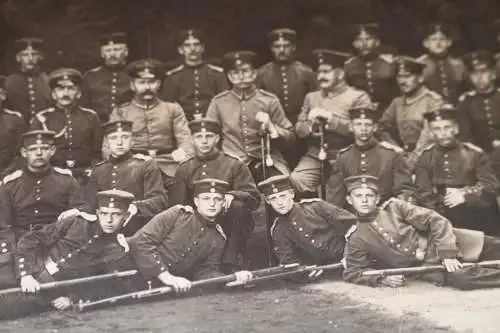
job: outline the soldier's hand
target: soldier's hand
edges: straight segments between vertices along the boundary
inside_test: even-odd
[[[71,299],[70,298],[65,296],[61,296],[51,301],[51,305],[57,309],[58,310],[62,311],[66,310],[71,307],[73,303]]]
[[[495,149],[496,148],[500,147],[500,140],[494,140],[492,141],[492,145]]]
[[[269,114],[265,112],[260,111],[256,114],[255,118],[257,121],[266,126],[266,130],[270,122],[270,118]]]
[[[236,286],[239,285],[243,285],[249,282],[253,279],[253,275],[250,271],[244,270],[236,272],[234,274],[236,278],[235,280],[226,284],[226,287]]]
[[[311,133],[312,132],[311,127],[308,123],[304,121],[301,121],[296,124],[296,133],[298,137],[303,138],[307,138]]]
[[[179,148],[171,152],[172,159],[176,162],[180,162],[184,161],[187,157],[187,155],[183,148]]]
[[[442,262],[443,266],[445,267],[447,272],[452,273],[457,271],[462,268],[462,264],[456,259],[443,259]]]
[[[173,275],[168,272],[164,272],[157,276],[159,280],[166,285],[170,286],[177,292],[186,292],[190,290],[192,285],[192,282],[186,278]]]
[[[314,108],[309,112],[308,116],[309,120],[314,121],[323,121],[328,122],[330,121],[332,116],[330,112],[326,111],[325,109],[319,108]]]
[[[69,217],[76,216],[76,215],[81,212],[78,209],[74,208],[62,212],[59,216],[57,220],[59,221],[65,219]]]
[[[234,199],[234,195],[230,194],[225,194],[225,196],[223,206],[224,209],[227,210],[229,209],[231,204]]]
[[[404,276],[402,275],[393,275],[391,276],[387,276],[382,279],[381,282],[382,285],[385,286],[393,288],[398,288],[403,286],[406,284],[406,280]]]
[[[31,275],[26,275],[21,278],[20,285],[22,291],[26,293],[34,293],[40,290],[40,285],[38,281]]]
[[[455,207],[465,202],[465,197],[463,192],[461,189],[453,188],[447,188],[446,194],[443,202],[446,207],[451,208]]]

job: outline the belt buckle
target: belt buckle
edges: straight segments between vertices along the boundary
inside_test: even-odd
[[[75,160],[66,160],[66,164],[69,168],[73,168],[75,166],[76,162]]]
[[[149,149],[148,152],[149,156],[152,157],[156,157],[157,155],[157,150],[155,149]]]

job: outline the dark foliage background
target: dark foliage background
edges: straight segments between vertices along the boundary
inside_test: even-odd
[[[191,26],[200,27],[207,31],[207,57],[215,61],[221,54],[232,49],[245,48],[258,51],[263,62],[269,59],[265,35],[268,30],[282,26],[295,27],[299,33],[298,50],[299,56],[306,59],[312,48],[325,47],[349,51],[350,43],[346,30],[349,23],[360,22],[381,22],[384,41],[389,49],[414,55],[422,53],[419,31],[425,23],[435,20],[445,20],[458,26],[461,37],[454,50],[459,53],[476,48],[486,48],[497,51],[490,23],[500,16],[500,1],[494,0],[240,0],[0,0],[3,20],[0,24],[0,47],[5,51],[0,53],[0,70],[9,72],[15,66],[11,46],[13,41],[23,35],[38,35],[46,39],[45,69],[50,70],[60,66],[72,66],[84,70],[95,66],[99,61],[97,38],[104,30],[125,30],[129,35],[131,47],[131,59],[152,56],[173,65],[177,57],[174,41],[175,30]]]

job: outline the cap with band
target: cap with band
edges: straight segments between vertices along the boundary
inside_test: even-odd
[[[38,130],[35,130],[24,133],[22,136],[22,146],[27,147],[31,145],[47,144],[52,145],[54,142],[55,134],[56,133],[52,131]]]
[[[371,105],[356,107],[354,108],[349,111],[349,116],[351,120],[358,119],[371,119],[376,121],[378,120],[377,113],[377,107],[376,103]]]
[[[219,122],[214,120],[202,118],[203,119],[196,119],[189,122],[189,127],[192,134],[200,132],[212,132],[210,133],[220,134],[221,130],[221,128]]]
[[[490,52],[483,50],[479,50],[474,52],[469,53],[464,56],[464,62],[470,72],[471,71],[489,69],[495,68],[496,64],[496,60],[494,55]]]
[[[109,190],[98,192],[97,195],[98,207],[117,208],[124,210],[128,210],[129,206],[133,201],[135,197],[132,193],[115,189],[111,189],[113,190]]]
[[[422,74],[426,64],[414,58],[407,56],[400,56],[396,58],[398,68],[397,70],[399,75],[412,75],[416,74],[418,75]]]
[[[227,71],[234,69],[240,66],[245,64],[249,64],[255,67],[256,53],[252,51],[237,51],[233,52],[227,53],[223,56],[222,61],[224,69]]]
[[[316,58],[317,63],[316,68],[323,64],[328,64],[335,68],[343,68],[345,61],[352,56],[348,53],[325,49],[317,49],[313,51],[313,54]]]
[[[83,77],[80,71],[72,68],[59,68],[50,73],[49,78],[49,87],[53,88],[58,85],[63,81],[69,81],[78,86],[82,84]]]
[[[280,40],[284,40],[289,41],[292,43],[296,43],[296,40],[297,34],[295,30],[287,28],[278,28],[280,29],[275,29],[269,32],[268,34],[268,38],[271,43]]]
[[[124,120],[119,120],[117,121],[109,122],[105,124],[102,126],[104,135],[106,135],[110,133],[121,132],[130,132],[131,134],[132,130],[133,122]]]
[[[380,27],[378,23],[364,23],[362,24],[357,24],[353,25],[352,30],[352,39],[355,39],[363,35],[367,35],[375,38],[379,38],[380,36]]]
[[[430,122],[434,121],[447,120],[455,120],[457,115],[456,114],[456,110],[454,106],[450,104],[446,104],[435,110],[431,112],[424,113],[424,118],[428,120]]]
[[[293,189],[290,179],[288,175],[278,175],[270,177],[265,180],[258,183],[258,187],[261,193],[267,196],[284,191],[288,190]]]
[[[378,192],[378,178],[374,176],[368,175],[356,175],[358,176],[353,176],[345,178],[344,181],[345,186],[348,193],[355,189],[362,188],[372,189],[373,191]]]
[[[202,43],[204,43],[204,35],[202,30],[198,29],[187,29],[179,31],[177,38],[177,45],[182,45],[186,40],[191,39],[197,39]]]
[[[126,44],[127,42],[127,37],[125,33],[123,32],[114,32],[106,34],[100,36],[99,41],[101,46],[111,45],[116,44]]]
[[[193,182],[193,190],[195,196],[202,193],[216,193],[223,194],[227,193],[230,189],[230,185],[228,182],[213,178],[207,178]]]
[[[157,60],[153,59],[142,59],[133,62],[129,64],[126,68],[126,72],[128,73],[130,77],[134,78],[151,79],[163,79],[165,71],[163,63]]]
[[[15,49],[16,53],[29,50],[29,51],[33,51],[42,52],[44,41],[43,39],[35,37],[25,37],[15,41]]]

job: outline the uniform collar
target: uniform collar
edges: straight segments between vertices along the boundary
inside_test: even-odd
[[[155,98],[155,100],[151,103],[147,104],[143,104],[138,102],[133,99],[131,103],[138,107],[146,110],[151,109],[155,107],[159,104],[159,98]]]
[[[288,67],[292,65],[295,61],[292,57],[291,59],[284,61],[280,61],[274,60],[273,62],[276,66],[281,67]]]
[[[198,160],[203,161],[210,161],[214,160],[219,157],[221,153],[219,149],[214,149],[214,151],[204,155],[196,155]]]
[[[129,159],[132,155],[132,154],[129,150],[129,152],[121,156],[117,157],[116,158],[111,156],[109,157],[109,161],[113,164],[118,164],[124,161]]]
[[[59,107],[57,104],[53,107],[57,110],[65,113],[68,112],[73,112],[79,109],[78,104],[79,103],[74,103],[70,108],[66,109]]]
[[[238,99],[243,100],[248,100],[253,97],[257,94],[257,89],[255,85],[252,86],[252,87],[244,91],[233,88],[231,91]]]
[[[348,84],[347,86],[346,82],[340,82],[332,89],[327,91],[323,90],[320,90],[322,97],[327,98],[334,98],[334,97],[339,95],[344,92],[348,89]]]
[[[374,221],[378,216],[379,212],[379,209],[376,209],[375,211],[370,214],[362,216],[358,215],[357,215],[359,223],[370,223]]]
[[[411,97],[405,96],[404,97],[404,104],[406,105],[410,105],[415,103],[426,95],[429,90],[424,86],[421,86],[418,90],[415,95]]]
[[[30,178],[37,179],[43,178],[44,177],[51,173],[53,169],[54,168],[50,167],[40,172],[34,172],[28,169],[28,168],[25,164],[23,168],[23,173],[27,174]]]
[[[192,208],[194,209],[194,213],[198,220],[203,226],[210,227],[215,227],[217,224],[216,220],[212,221],[201,215],[196,209],[197,208]]]
[[[112,73],[115,72],[120,72],[124,71],[125,68],[127,64],[125,63],[123,64],[121,64],[113,66],[108,66],[104,64],[103,67],[103,68]]]
[[[439,55],[428,53],[429,58],[436,61],[443,61],[448,59],[449,58],[449,54],[450,53],[446,52],[441,55]]]
[[[201,62],[195,65],[191,65],[184,62],[184,64],[185,68],[192,69],[198,69],[206,64],[204,63],[206,62],[202,61]]]
[[[363,151],[363,152],[371,149],[377,145],[375,144],[379,143],[373,138],[365,144],[361,146],[356,144],[354,145],[356,146],[358,150]]]
[[[438,144],[437,143],[437,148],[441,151],[447,152],[450,151],[454,150],[459,147],[461,146],[461,142],[457,139],[455,139],[455,141],[448,146],[442,146]]]
[[[377,59],[379,55],[379,52],[377,50],[373,50],[372,52],[368,54],[363,56],[359,55],[358,56],[359,58],[365,62],[368,62],[373,61]]]
[[[475,91],[478,96],[481,96],[487,98],[493,95],[497,92],[498,92],[497,88],[495,86],[488,92],[484,92],[486,93],[480,92],[476,90]]]

